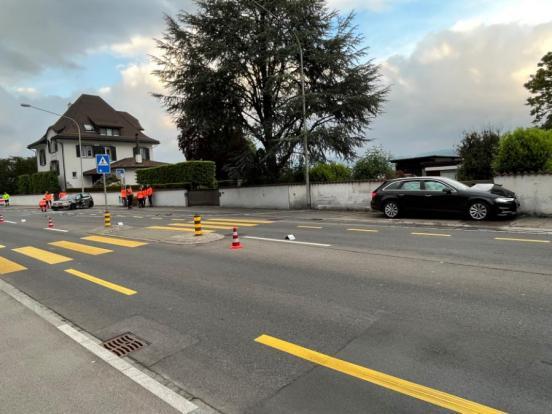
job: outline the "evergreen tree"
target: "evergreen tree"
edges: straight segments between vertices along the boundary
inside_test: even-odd
[[[365,130],[381,110],[387,91],[380,85],[378,67],[366,58],[366,49],[360,48],[361,39],[352,25],[353,14],[343,17],[328,8],[323,0],[258,0],[262,7],[250,0],[199,0],[195,13],[180,12],[175,18],[166,16],[167,30],[158,45],[162,53],[156,60],[160,67],[156,72],[170,93],[159,96],[167,109],[176,119],[181,131],[180,146],[185,151],[194,146],[207,148],[201,155],[203,159],[247,160],[261,164],[247,168],[266,173],[274,182],[283,169],[301,158],[303,121],[300,88],[299,52],[294,36],[298,38],[304,51],[304,60],[309,150],[312,161],[325,161],[327,155],[332,154],[348,160],[353,158],[357,149],[366,142]],[[227,153],[229,142],[236,142],[234,154]],[[227,157],[221,157],[216,151],[223,151]],[[232,166],[218,166],[231,171]]]
[[[527,99],[527,104],[532,107],[531,114],[534,118],[534,124],[540,124],[541,128],[548,129],[552,129],[552,52],[548,52],[541,60],[538,64],[538,69],[535,75],[531,75],[529,81],[524,85],[530,92],[533,95]]]

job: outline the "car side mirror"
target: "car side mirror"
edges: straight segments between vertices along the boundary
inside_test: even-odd
[[[447,194],[451,194],[452,192],[452,190],[448,188],[444,188],[442,191]]]

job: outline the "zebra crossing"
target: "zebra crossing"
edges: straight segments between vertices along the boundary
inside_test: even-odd
[[[136,248],[146,245],[148,243],[134,240],[102,236],[95,236],[93,235],[80,238],[90,243],[82,243],[64,240],[61,240],[48,243],[48,246],[52,246],[57,251],[46,250],[40,247],[34,246],[25,246],[12,248],[11,251],[28,259],[31,259],[40,263],[50,265],[56,265],[74,261],[74,258],[69,256],[73,253],[77,253],[92,256],[114,253],[114,250],[107,248],[113,246],[127,248]],[[88,274],[78,269],[70,268],[64,270],[65,273],[78,278],[128,296],[135,295],[137,291],[96,276]],[[0,276],[3,276],[18,272],[28,270],[26,266],[4,256],[0,256]],[[2,245],[1,248],[7,248]]]
[[[215,217],[202,220],[201,225],[203,232],[208,233],[219,230],[231,230],[235,227],[255,227],[261,225],[273,224],[273,221],[267,220],[229,217],[219,218]],[[185,218],[173,218],[170,223],[163,225],[150,226],[145,228],[152,230],[161,230],[177,232],[194,232],[194,228],[195,226],[193,220]]]

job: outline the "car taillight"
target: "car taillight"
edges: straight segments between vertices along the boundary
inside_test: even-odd
[[[376,197],[377,195],[377,191],[373,191],[371,194],[372,199]]]

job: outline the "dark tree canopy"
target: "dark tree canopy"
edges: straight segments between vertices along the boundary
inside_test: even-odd
[[[36,158],[34,157],[11,157],[4,159],[0,159],[0,193],[6,192],[11,193],[17,193],[17,177],[24,174],[32,174],[37,171]]]
[[[458,174],[459,179],[468,181],[471,180],[485,180],[493,177],[493,161],[498,151],[500,136],[499,130],[485,129],[481,131],[475,131],[465,132],[463,139],[458,148],[458,153],[462,159],[462,163],[459,169]]]
[[[167,30],[158,44],[162,54],[156,61],[161,66],[156,72],[169,91],[167,95],[159,96],[167,109],[175,118],[180,129],[180,146],[188,156],[223,160],[229,164],[226,170],[251,168],[273,180],[277,178],[282,169],[299,160],[302,149],[302,119],[298,46],[288,28],[293,29],[304,49],[304,64],[306,80],[307,122],[310,155],[313,162],[325,160],[327,155],[332,154],[348,160],[353,158],[357,149],[366,142],[365,130],[380,112],[388,89],[380,85],[378,67],[366,58],[366,49],[359,48],[361,40],[352,26],[352,15],[342,17],[330,10],[322,0],[259,0],[270,13],[249,0],[199,0],[195,14],[181,12],[174,18],[166,16]]]
[[[538,64],[538,69],[536,73],[530,76],[530,80],[524,85],[529,91],[533,95],[527,99],[527,104],[532,107],[531,114],[534,118],[534,123],[545,129],[552,129],[552,52],[548,52],[541,60]]]

